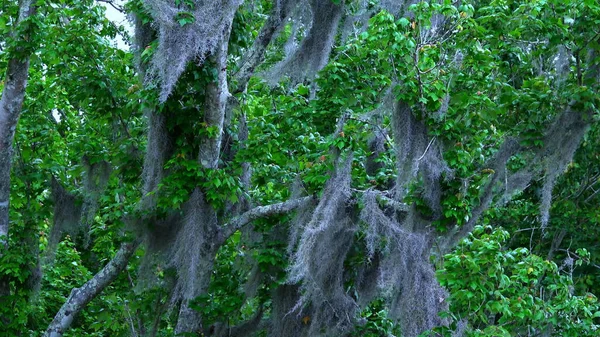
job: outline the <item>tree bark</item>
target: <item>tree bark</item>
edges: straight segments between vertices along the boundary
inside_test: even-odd
[[[111,282],[115,280],[120,273],[127,265],[129,259],[134,253],[139,245],[139,241],[123,243],[113,259],[89,281],[79,288],[73,289],[66,301],[57,313],[45,333],[43,337],[61,337],[64,333],[71,325],[75,317],[87,304],[108,286]]]
[[[174,332],[176,336],[183,334],[195,333],[200,335],[202,330],[202,318],[199,312],[190,307],[190,299],[183,299],[182,304],[181,302],[177,323]],[[205,271],[201,276],[198,282],[198,291],[196,295],[199,296],[206,293],[208,289],[213,268],[214,268],[214,260],[212,260],[209,266],[206,267]],[[216,257],[216,251],[211,255]]]
[[[194,295],[189,298],[184,298],[180,306],[178,319],[174,333],[177,335],[189,333],[201,333],[203,328],[202,323],[202,318],[199,312],[190,307],[190,301],[195,297],[205,294],[208,289],[216,255],[219,248],[227,239],[231,235],[237,230],[257,219],[268,216],[288,213],[303,205],[313,201],[313,196],[308,196],[270,205],[256,207],[231,220],[228,224],[219,227],[219,232],[214,239],[214,242],[205,254],[210,258],[210,261],[202,266],[203,273],[199,275],[200,279],[197,283],[197,290]],[[208,204],[204,207],[210,207]]]

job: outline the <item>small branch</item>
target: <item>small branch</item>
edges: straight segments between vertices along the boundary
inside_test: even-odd
[[[391,147],[393,147],[393,141],[389,136],[385,130],[384,128],[377,124],[369,121],[365,119],[358,117],[348,117],[349,120],[353,120],[367,124],[376,128],[379,133],[384,137],[386,141],[390,146]]]
[[[128,304],[127,306],[127,302],[125,302],[124,305],[125,310],[127,314],[127,320],[129,323],[132,337],[137,337],[139,336],[135,328],[135,327],[132,315],[131,314],[131,309],[130,311]]]
[[[108,4],[116,10],[122,13],[125,13],[125,11],[122,6],[117,5],[111,0],[97,0],[97,2],[104,3]]]
[[[140,308],[136,309],[136,313],[135,311],[137,322],[139,332],[140,331],[139,335],[135,330],[133,324],[133,319],[129,313],[130,311],[127,305],[128,301],[125,301],[125,306],[127,310],[131,320],[132,328],[132,336],[135,332],[136,336],[141,335],[145,335],[144,326],[144,325],[140,316]],[[127,275],[131,288],[131,289],[135,289],[135,283],[128,270],[127,271]]]
[[[288,213],[298,208],[314,201],[314,196],[308,196],[300,198],[288,200],[280,203],[256,207],[234,218],[228,223],[222,226],[221,237],[223,241],[225,240],[238,230],[249,223],[257,219],[274,215],[279,215]]]
[[[593,189],[593,185],[590,186],[590,187],[592,190],[594,192],[583,201],[586,203],[591,199],[597,194],[600,192],[600,189],[596,190]]]
[[[427,153],[429,149],[432,144],[437,138],[438,137],[435,137],[431,139],[424,152],[418,159],[417,161],[421,161]]]
[[[573,252],[568,249],[557,249],[557,251],[566,252],[569,257],[572,255],[576,258],[582,260],[586,263],[595,268],[600,269],[600,265],[598,264],[592,263],[589,259],[582,257],[577,254]]]

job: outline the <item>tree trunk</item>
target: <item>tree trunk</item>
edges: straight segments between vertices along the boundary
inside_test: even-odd
[[[30,51],[24,47],[18,47],[13,50],[13,54],[8,61],[2,96],[0,100],[0,248],[7,247],[10,227],[9,213],[10,207],[10,191],[11,179],[10,174],[13,152],[13,141],[18,120],[22,110],[29,69]],[[20,3],[19,16],[16,24],[17,28],[25,20],[34,15],[35,9],[33,0],[25,0]],[[9,282],[5,277],[0,277],[0,298],[10,295]],[[23,36],[15,36],[17,45],[27,45],[32,30],[28,29]],[[12,319],[9,317],[0,317],[1,322]]]
[[[198,161],[204,168],[211,169],[217,169],[219,165],[219,161],[221,150],[221,140],[223,136],[223,127],[228,97],[230,95],[227,82],[227,65],[228,43],[231,27],[231,22],[225,28],[224,38],[216,49],[215,54],[211,57],[217,70],[217,78],[215,82],[211,83],[206,86],[206,96],[204,114],[204,120],[206,124],[206,133],[201,141],[198,157]],[[194,298],[184,298],[181,304],[175,332],[176,335],[188,333],[198,333],[202,328],[201,315],[190,307],[188,302]],[[202,295],[208,288],[212,268],[206,268],[201,276],[203,278],[199,284],[197,296]],[[208,252],[213,259],[219,246],[212,252]],[[209,204],[205,207],[211,207]],[[214,212],[213,209],[208,212]]]
[[[123,243],[114,258],[90,280],[81,287],[73,289],[67,300],[55,316],[44,335],[44,337],[61,337],[64,333],[71,325],[75,316],[94,298],[107,286],[116,279],[119,274],[127,265],[129,259],[134,253],[140,242],[136,241],[134,242]]]
[[[0,102],[0,243],[5,245],[9,231],[10,178],[10,173],[13,150],[13,143],[15,132],[19,117],[21,113],[28,76],[30,55],[29,50],[23,47],[16,47],[14,53],[18,55],[12,55],[8,62],[4,88]],[[35,11],[35,7],[32,0],[24,0],[20,5],[19,15],[17,26],[33,15]],[[26,45],[32,32],[30,30],[23,36],[18,38],[14,43]]]

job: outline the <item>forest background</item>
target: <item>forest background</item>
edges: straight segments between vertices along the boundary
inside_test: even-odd
[[[124,4],[83,0],[5,0],[0,8],[0,68],[4,74],[0,111],[0,330],[1,336],[453,336],[600,336],[600,206],[600,131],[599,127],[600,43],[600,4],[595,0],[368,1],[364,0],[131,0]],[[106,19],[105,5],[127,14],[134,31]],[[117,48],[112,41],[121,35],[130,48]]]

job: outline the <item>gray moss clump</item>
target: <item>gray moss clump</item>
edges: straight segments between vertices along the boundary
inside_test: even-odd
[[[399,201],[405,197],[410,184],[420,175],[423,181],[423,197],[437,216],[441,212],[440,203],[441,192],[440,187],[440,180],[444,174],[448,177],[452,176],[452,172],[443,159],[441,149],[435,139],[430,139],[424,124],[415,118],[410,107],[405,103],[400,101],[393,104],[392,122],[398,174],[397,175],[395,197]]]
[[[155,23],[158,34],[158,46],[153,55],[148,75],[152,78],[157,78],[160,83],[160,100],[165,101],[172,91],[180,76],[190,61],[195,61],[202,64],[206,58],[228,35],[234,15],[242,0],[216,0],[212,1],[202,0],[193,1],[193,6],[177,5],[178,1],[172,0],[145,0],[144,2]]]
[[[553,189],[557,179],[566,169],[571,162],[576,151],[583,137],[589,128],[591,116],[588,114],[569,110],[561,114],[549,130],[544,139],[544,150],[538,154],[538,160],[543,164],[544,177],[544,181],[541,194],[541,207],[540,205],[542,229],[546,227],[549,220]]]
[[[356,225],[346,210],[351,195],[350,191],[351,169],[352,156],[348,156],[339,163],[338,168],[325,187],[321,200],[314,211],[309,222],[304,224],[298,223],[302,228],[298,243],[290,242],[294,246],[292,258],[293,263],[289,269],[288,277],[289,283],[299,283],[301,296],[291,310],[295,312],[306,306],[310,306],[312,315],[309,336],[321,336],[321,331],[325,330],[327,335],[332,335],[349,330],[352,326],[359,307],[346,291],[344,284],[344,263],[349,249],[352,245]]]
[[[82,207],[74,195],[65,189],[60,182],[53,178],[51,182],[52,200],[54,204],[53,225],[48,240],[48,245],[46,249],[46,263],[52,262],[59,242],[65,234],[75,237],[80,233],[80,222],[82,211]]]
[[[274,84],[278,82],[282,77],[287,76],[294,85],[307,79],[311,79],[326,65],[335,41],[335,37],[343,12],[343,4],[336,4],[332,1],[314,0],[308,0],[300,2],[299,6],[306,5],[306,1],[310,7],[310,16],[303,10],[296,9],[291,18],[293,27],[291,39],[286,45],[286,51],[287,57],[264,75],[268,82]],[[303,38],[298,47],[295,47],[295,41],[297,34],[297,29],[302,26],[309,26],[307,35]],[[305,18],[310,17],[309,23]]]

